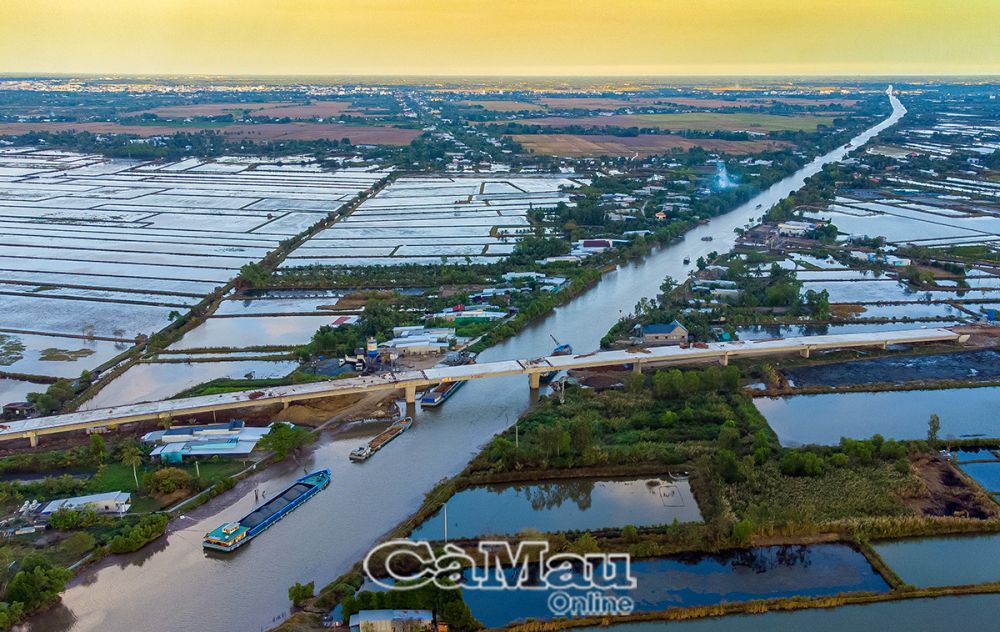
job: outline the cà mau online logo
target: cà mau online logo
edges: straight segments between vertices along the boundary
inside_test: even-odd
[[[399,590],[413,590],[433,583],[441,589],[498,590],[629,590],[636,587],[636,579],[631,573],[631,561],[628,553],[591,553],[587,554],[563,553],[550,554],[548,541],[522,541],[514,548],[506,541],[480,541],[477,548],[481,556],[478,560],[454,544],[446,544],[436,551],[426,541],[392,540],[378,545],[367,554],[363,562],[364,571],[373,583],[385,588]],[[378,578],[372,568],[379,559],[393,582]]]
[[[585,554],[563,553],[550,554],[548,541],[522,541],[514,548],[505,541],[480,541],[478,545],[479,559],[474,558],[459,547],[449,543],[436,552],[426,541],[393,540],[380,544],[367,554],[363,562],[364,572],[375,585],[394,590],[412,590],[433,584],[441,589],[550,591],[546,601],[550,610],[556,617],[624,615],[634,611],[634,601],[629,595],[617,595],[614,591],[625,591],[636,588],[637,582],[631,571],[631,557],[625,553],[597,553]],[[372,567],[377,559],[393,581],[388,581],[377,576]]]

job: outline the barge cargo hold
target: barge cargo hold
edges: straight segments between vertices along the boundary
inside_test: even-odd
[[[463,385],[465,384],[465,381],[457,381],[455,382],[441,383],[422,397],[420,401],[422,407],[435,407],[441,405]]]
[[[361,462],[365,461],[391,441],[403,433],[409,428],[413,421],[410,416],[395,422],[386,429],[377,435],[365,445],[355,449],[349,454],[349,459],[354,462]]]
[[[203,548],[225,552],[231,552],[248,542],[305,502],[314,495],[328,486],[331,479],[331,473],[328,468],[304,476],[287,488],[237,521],[224,524],[204,536]]]
[[[465,381],[460,381],[442,382],[426,393],[421,397],[420,402],[422,407],[434,407],[439,406],[464,385]],[[464,352],[451,360],[446,360],[444,364],[448,366],[454,366],[467,365],[475,363],[476,354]]]

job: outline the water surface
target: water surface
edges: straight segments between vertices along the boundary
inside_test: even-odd
[[[1000,387],[979,388],[914,391],[896,391],[802,395],[779,398],[758,398],[754,402],[776,433],[782,445],[791,446],[810,444],[835,445],[843,437],[863,439],[879,433],[886,438],[915,440],[926,437],[930,414],[938,414],[941,421],[940,438],[1000,437],[1000,424],[995,413],[1000,407]]]
[[[526,529],[534,529],[542,532],[618,528],[628,525],[640,526],[699,521],[702,517],[687,481],[675,481],[665,478],[603,480],[593,479],[567,479],[530,484],[474,487],[458,493],[447,502],[448,538],[480,537],[484,535],[517,534]],[[444,514],[439,512],[416,528],[410,537],[420,540],[444,539]]]
[[[1000,566],[996,562],[1000,553],[1000,534],[970,536],[910,539],[875,544],[874,548],[882,558],[905,583],[918,587],[928,587],[975,584],[1000,581]]]
[[[635,601],[635,612],[650,612],[673,608],[796,596],[819,596],[850,592],[886,592],[889,586],[872,568],[862,554],[843,544],[821,544],[809,546],[775,546],[724,552],[717,555],[705,555],[635,561],[630,565],[637,584],[635,589],[609,593],[629,596]],[[489,591],[462,589],[463,595],[473,614],[487,627],[497,627],[525,618],[553,618],[548,606],[549,590],[515,590]],[[507,569],[505,576],[512,582],[516,569]],[[588,592],[578,589],[565,591],[574,596]]]

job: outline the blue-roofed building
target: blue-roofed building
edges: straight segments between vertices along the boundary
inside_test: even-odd
[[[675,320],[669,323],[656,323],[645,325],[636,325],[634,332],[637,338],[641,339],[641,343],[648,346],[677,345],[687,341],[689,332],[679,321]]]
[[[271,426],[261,427],[246,427],[241,420],[225,423],[171,428],[167,430],[148,433],[143,437],[143,441],[155,445],[149,456],[170,463],[178,463],[190,458],[217,456],[235,458],[246,458],[253,451],[260,439],[270,431]]]

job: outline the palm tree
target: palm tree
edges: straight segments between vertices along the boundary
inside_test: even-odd
[[[120,453],[120,459],[123,464],[132,466],[137,492],[139,488],[139,483],[137,473],[137,466],[142,463],[145,455],[138,446],[133,443],[129,443],[122,446]]]

